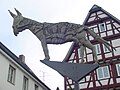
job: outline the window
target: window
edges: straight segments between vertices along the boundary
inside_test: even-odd
[[[23,90],[28,90],[28,78],[24,76],[23,81]]]
[[[35,83],[35,90],[38,90],[38,87]]]
[[[105,23],[101,23],[100,22],[99,27],[100,32],[102,32],[106,31]]]
[[[97,69],[97,73],[98,79],[102,79],[109,78],[110,77],[109,72],[108,66],[103,66],[105,67],[100,67]]]
[[[96,44],[95,46],[96,50],[96,53],[99,54],[101,53],[100,46],[100,44]]]
[[[117,72],[118,76],[120,76],[120,64],[116,64]]]
[[[15,84],[15,77],[16,69],[10,65],[9,67],[8,76],[8,82],[13,83],[11,84]]]
[[[103,44],[103,47],[104,53],[109,52],[110,52],[108,48]],[[110,47],[109,47],[110,49],[112,48]],[[109,41],[108,43],[110,43]]]
[[[105,53],[108,52],[109,52],[108,48],[104,45],[103,44],[103,49]]]

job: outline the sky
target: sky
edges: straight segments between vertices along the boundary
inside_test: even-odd
[[[21,54],[25,55],[26,59],[26,63],[32,70],[47,86],[51,88],[51,90],[56,90],[57,86],[58,88],[59,86],[60,90],[64,90],[64,80],[62,76],[54,70],[43,64],[39,61],[44,59],[44,55],[42,49],[40,41],[28,30],[25,31],[20,33],[17,37],[13,35],[12,25],[13,19],[8,12],[8,10],[10,10],[14,13],[16,13],[14,10],[14,8],[16,8],[21,12],[23,16],[37,21],[40,22],[48,22],[52,23],[61,22],[70,22],[80,24],[82,24],[89,11],[92,7],[95,4],[101,7],[105,10],[107,11],[117,18],[120,19],[120,9],[119,0],[0,0],[0,42],[1,42],[7,47],[15,54],[18,56]],[[48,45],[51,61],[62,61],[66,55],[72,43],[65,43],[67,44],[57,45]]]

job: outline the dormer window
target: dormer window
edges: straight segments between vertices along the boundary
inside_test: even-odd
[[[102,32],[106,31],[105,23],[101,23],[100,22],[99,27],[100,32]]]

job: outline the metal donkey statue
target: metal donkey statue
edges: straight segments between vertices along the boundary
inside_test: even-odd
[[[84,53],[85,47],[86,47],[92,50],[94,57],[95,62],[97,63],[98,61],[97,62],[97,57],[95,48],[91,43],[90,41],[86,39],[86,32],[87,32],[92,36],[98,41],[103,43],[110,51],[113,51],[114,48],[115,51],[115,48],[105,40],[101,37],[96,34],[93,30],[91,30],[86,26],[78,24],[71,23],[67,22],[51,23],[43,22],[45,23],[38,22],[34,20],[27,18],[23,17],[21,13],[16,9],[15,10],[17,13],[17,15],[16,15],[9,10],[8,10],[10,14],[13,18],[14,19],[12,29],[13,27],[14,34],[15,36],[21,32],[27,29],[29,29],[41,42],[42,47],[44,52],[45,58],[44,60],[49,60],[50,58],[48,49],[47,44],[63,44],[68,42],[72,42],[72,41],[79,44],[80,46],[80,53],[82,60],[81,62],[84,62]],[[111,46],[112,48],[110,48]]]

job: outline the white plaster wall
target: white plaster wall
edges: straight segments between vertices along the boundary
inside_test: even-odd
[[[6,58],[4,58],[0,53],[0,90],[7,90],[6,87],[8,86],[7,81],[7,76],[9,65],[8,64],[8,60],[7,62]],[[12,88],[12,86],[10,87]],[[10,90],[10,89],[9,88],[9,90]],[[14,90],[15,89],[13,89],[13,90]],[[12,90],[12,89],[11,89],[11,90]]]

